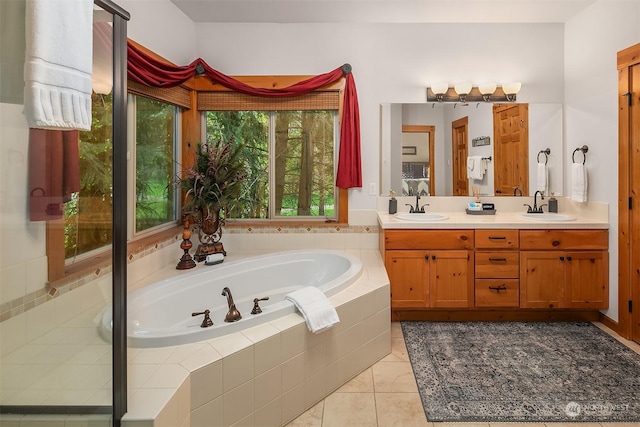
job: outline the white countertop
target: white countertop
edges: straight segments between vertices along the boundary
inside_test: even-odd
[[[421,221],[401,220],[385,212],[378,212],[378,222],[383,229],[451,229],[462,228],[485,229],[499,228],[512,229],[609,229],[609,223],[607,219],[603,219],[596,216],[584,215],[571,213],[577,219],[569,221],[549,221],[531,220],[519,217],[522,212],[497,212],[493,215],[472,215],[465,212],[449,212],[437,211],[448,216],[446,220],[432,221]]]

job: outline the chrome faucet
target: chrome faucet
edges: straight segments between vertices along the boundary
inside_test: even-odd
[[[405,204],[405,205],[410,207],[409,213],[423,213],[425,212],[424,208],[425,206],[429,206],[429,204],[425,204],[421,206],[419,204],[420,196],[418,192],[416,195],[416,204],[414,208],[411,204]]]
[[[230,289],[227,287],[225,287],[222,292],[222,296],[226,296],[229,310],[225,317],[225,322],[234,322],[240,320],[242,317],[240,313],[237,309],[233,301],[233,298]]]

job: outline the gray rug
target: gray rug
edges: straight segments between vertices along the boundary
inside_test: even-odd
[[[590,323],[455,322],[401,322],[404,337],[423,405],[428,421],[539,422],[598,422],[615,421],[640,422],[640,356]]]

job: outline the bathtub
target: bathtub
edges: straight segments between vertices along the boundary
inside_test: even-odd
[[[251,257],[212,266],[202,266],[196,269],[165,280],[159,281],[129,294],[127,304],[127,337],[129,347],[163,347],[190,343],[222,336],[296,312],[294,304],[284,298],[288,293],[306,286],[316,286],[328,296],[338,293],[357,280],[362,271],[362,263],[358,258],[344,253],[319,250],[287,251]],[[226,297],[221,295],[224,287],[230,288],[236,307],[243,317],[238,321],[230,323],[224,321],[228,308]],[[112,311],[109,306],[103,314],[100,326],[103,338],[111,339]],[[204,328],[200,327],[204,316],[192,316],[192,312],[202,312],[208,309],[214,325]],[[262,313],[254,315],[250,314],[254,305],[254,298],[270,297],[265,301],[260,301]]]

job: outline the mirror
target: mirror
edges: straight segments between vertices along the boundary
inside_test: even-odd
[[[381,104],[380,113],[381,146],[380,183],[381,196],[387,196],[392,188],[399,195],[415,194],[416,189],[420,194],[442,196],[463,195],[468,196],[476,189],[481,196],[496,196],[494,161],[495,157],[494,113],[493,108],[499,104],[473,102],[468,104],[456,103],[423,103],[403,104],[397,103]],[[528,148],[523,160],[528,170],[524,177],[529,195],[533,195],[538,187],[538,173],[542,171],[538,164],[546,163],[548,193],[553,192],[557,195],[562,195],[563,181],[562,160],[562,105],[546,103],[523,104],[528,107],[528,126],[526,133]],[[481,178],[455,184],[453,171],[467,166],[467,157],[482,158],[486,168]],[[452,142],[454,137],[460,141],[467,141],[461,156],[455,156]],[[464,123],[464,135],[456,131]],[[432,129],[422,132],[416,132],[411,129]],[[430,153],[426,158],[418,153]],[[519,104],[500,104],[506,107]],[[466,187],[460,192],[460,186]]]

